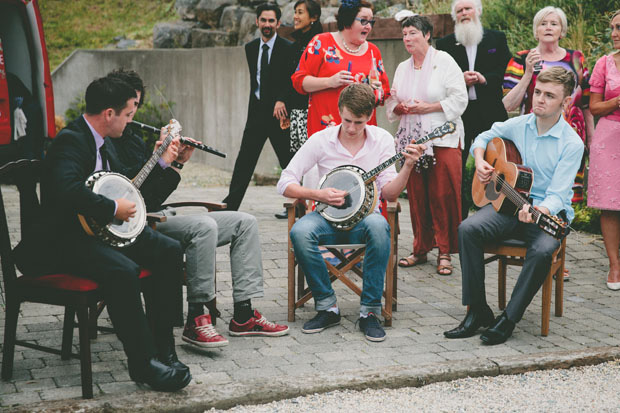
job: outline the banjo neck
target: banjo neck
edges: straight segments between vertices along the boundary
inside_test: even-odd
[[[438,127],[428,134],[414,141],[414,144],[423,144],[431,140],[443,137],[444,136],[455,131],[457,125],[453,122],[449,121]],[[366,184],[375,179],[381,172],[400,160],[404,157],[404,152],[399,152],[399,153],[388,159],[376,167],[363,174],[362,178]]]
[[[167,135],[160,146],[155,151],[136,176],[132,179],[132,183],[138,188],[142,185],[172,141],[179,133],[181,129],[180,124],[174,119],[172,119],[167,127]]]

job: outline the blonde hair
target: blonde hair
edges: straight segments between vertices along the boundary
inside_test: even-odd
[[[538,40],[537,36],[536,31],[538,27],[542,22],[542,20],[550,14],[554,13],[558,15],[562,28],[561,34],[561,38],[566,37],[567,31],[567,19],[566,15],[561,8],[551,6],[547,6],[537,12],[533,20],[533,29],[534,39]]]
[[[616,16],[620,15],[620,9],[619,9],[617,10],[613,13],[613,14],[610,19],[610,24]]]
[[[571,96],[575,88],[576,83],[575,74],[559,66],[553,66],[540,72],[536,79],[536,83],[553,83],[562,85],[564,89],[564,97]]]

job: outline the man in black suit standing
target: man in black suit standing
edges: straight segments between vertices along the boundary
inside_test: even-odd
[[[146,383],[156,390],[173,391],[183,388],[191,381],[190,369],[178,360],[174,348],[173,325],[182,308],[181,282],[182,278],[182,250],[178,242],[154,231],[148,227],[140,234],[135,244],[124,248],[115,248],[95,237],[88,236],[81,227],[77,214],[93,219],[100,225],[105,225],[114,219],[127,221],[136,214],[136,204],[124,198],[111,199],[93,192],[85,184],[86,179],[95,171],[106,169],[119,172],[119,162],[106,148],[104,137],[119,138],[137,106],[136,94],[132,87],[118,79],[107,77],[94,80],[85,91],[86,113],[63,129],[53,141],[44,161],[41,185],[41,203],[45,223],[38,240],[44,243],[50,269],[59,270],[95,280],[101,286],[111,321],[128,357],[129,374],[133,381]],[[142,267],[151,270],[153,313],[153,329],[149,328],[142,306],[139,275]],[[168,163],[176,158],[179,144],[176,140],[168,148],[161,158]]]
[[[507,120],[507,114],[502,102],[502,86],[506,66],[511,57],[504,32],[483,29],[480,19],[482,12],[482,5],[480,0],[453,0],[451,13],[455,23],[455,32],[437,41],[436,46],[438,50],[444,50],[452,56],[463,71],[465,81],[468,88],[469,100],[467,108],[462,117],[465,129],[465,147],[462,152],[463,160],[463,179],[465,179],[465,167],[472,141],[479,134],[490,129],[494,122]],[[463,219],[467,218],[470,205],[467,200],[472,199],[467,192],[471,192],[471,184],[467,185],[463,181],[462,190],[462,213]]]
[[[280,125],[287,117],[286,103],[292,92],[291,74],[291,42],[278,36],[276,31],[280,24],[281,11],[275,3],[265,3],[256,8],[256,23],[262,36],[244,45],[249,69],[251,87],[249,96],[248,115],[238,156],[235,165],[228,195],[223,202],[228,203],[228,210],[238,210],[250,181],[266,139],[270,140],[282,169],[286,168],[291,157],[289,138],[289,129],[282,129]]]

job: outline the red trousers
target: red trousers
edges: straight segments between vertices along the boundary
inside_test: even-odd
[[[415,169],[411,172],[407,185],[407,191],[410,208],[410,213],[414,237],[413,248],[414,255],[422,255],[432,250],[434,246],[438,246],[440,254],[458,253],[458,227],[462,219],[461,212],[461,203],[462,161],[460,148],[433,147],[436,164],[427,169],[422,169],[419,174]]]

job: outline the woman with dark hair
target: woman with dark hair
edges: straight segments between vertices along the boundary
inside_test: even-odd
[[[292,77],[293,85],[299,94],[309,94],[308,113],[308,137],[318,131],[341,123],[337,104],[340,91],[346,86],[353,83],[367,83],[373,88],[377,103],[381,105],[389,93],[388,79],[384,69],[380,51],[376,46],[366,40],[375,22],[373,18],[373,6],[365,0],[342,0],[337,16],[338,32],[322,33],[313,38],[301,57],[298,68]],[[368,124],[376,126],[376,114],[373,114]]]
[[[314,0],[298,0],[294,6],[294,16],[293,18],[295,31],[291,34],[295,40],[293,47],[293,64],[295,69],[298,65],[302,55],[311,39],[316,35],[323,32],[323,28],[320,22],[321,10],[321,5]],[[308,95],[304,94],[295,93],[290,100],[290,144],[291,152],[295,154],[307,138]]]
[[[409,142],[419,139],[447,121],[456,122],[456,131],[441,138],[428,142],[425,154],[419,159],[410,175],[407,188],[414,237],[413,252],[398,262],[400,267],[410,267],[427,262],[427,254],[436,244],[439,250],[437,261],[437,274],[442,275],[452,274],[451,253],[458,252],[458,226],[461,221],[461,149],[464,145],[464,130],[461,116],[468,104],[468,95],[461,69],[448,53],[434,49],[430,44],[433,31],[432,25],[426,17],[411,15],[402,22],[403,42],[411,57],[400,64],[396,70],[390,98],[386,104],[388,120],[400,120],[400,125],[395,139],[397,152],[402,151]]]

